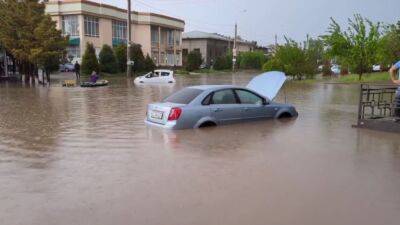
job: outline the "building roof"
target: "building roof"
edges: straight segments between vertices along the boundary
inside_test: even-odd
[[[190,31],[192,32],[187,32],[182,34],[182,38],[185,39],[212,39],[229,41],[231,40],[230,38],[216,33],[211,33],[200,31]]]
[[[215,40],[232,41],[235,39],[233,38],[216,33],[211,33],[200,31],[192,31],[190,32],[186,32],[182,34],[182,39],[210,39]],[[237,38],[237,42],[244,44],[255,45],[258,43],[251,41],[243,40],[239,35]]]
[[[51,15],[62,14],[67,14],[80,12],[87,13],[101,14],[104,16],[108,16],[115,17],[119,19],[126,19],[127,10],[110,5],[106,4],[99,3],[88,0],[50,0],[46,2],[46,12]],[[174,26],[181,28],[183,30],[185,24],[184,20],[168,16],[155,13],[143,12],[131,11],[132,15],[132,21],[139,20],[139,22],[161,24],[165,23],[166,21],[170,21],[174,22]]]

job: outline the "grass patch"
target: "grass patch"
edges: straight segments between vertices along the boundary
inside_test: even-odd
[[[178,75],[187,75],[190,73],[186,70],[178,69],[179,70],[175,70],[175,74]]]
[[[331,80],[333,81],[341,83],[378,83],[387,82],[391,80],[388,72],[379,72],[377,73],[373,73],[363,74],[361,80],[359,80],[359,75],[357,74],[353,74],[342,76],[337,79]]]

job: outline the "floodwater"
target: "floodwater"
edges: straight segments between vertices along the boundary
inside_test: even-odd
[[[50,88],[22,86],[18,84],[0,84],[0,224],[9,225],[111,225],[223,225],[391,225],[400,225],[400,136],[396,134],[350,128],[356,121],[358,86],[345,85],[288,83],[286,89],[287,100],[295,105],[299,112],[299,118],[281,121],[272,120],[194,130],[168,131],[144,126],[146,103],[156,101],[184,86],[199,84],[236,84],[245,85],[251,77],[248,73],[186,77],[178,77],[176,85],[146,86],[133,86],[132,81],[124,78],[111,80],[112,86],[91,89],[75,88],[63,88],[56,84]],[[284,101],[283,90],[277,100]]]

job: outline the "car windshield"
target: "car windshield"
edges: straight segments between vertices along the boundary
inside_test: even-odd
[[[189,103],[199,95],[203,92],[203,90],[192,88],[185,88],[173,94],[166,98],[165,98],[163,102],[168,102],[182,104],[187,104]]]

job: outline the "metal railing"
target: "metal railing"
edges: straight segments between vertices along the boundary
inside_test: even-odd
[[[395,97],[396,93],[397,87],[392,85],[377,85],[361,84],[359,105],[358,116],[358,123],[360,124],[361,121],[367,119],[379,119],[384,118],[395,117],[397,112],[400,108],[396,101]]]

